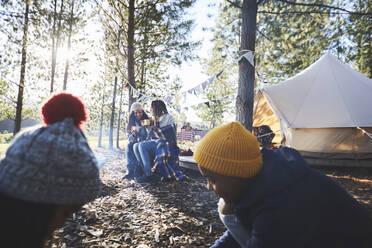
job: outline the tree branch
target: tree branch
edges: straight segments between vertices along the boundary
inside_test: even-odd
[[[334,6],[322,4],[314,3],[306,3],[294,2],[286,0],[278,0],[278,1],[289,4],[293,5],[304,6],[312,7],[325,8],[338,10],[349,13],[349,14],[358,15],[372,15],[372,12],[365,12],[367,13],[359,12],[355,12],[342,8]]]
[[[128,7],[125,2],[124,2],[120,0],[115,0],[117,1],[123,6],[127,9],[128,9]],[[114,2],[114,4],[115,4],[115,3]]]
[[[153,10],[154,9],[156,9],[156,5],[160,3],[160,0],[155,1],[157,2],[152,2],[144,4],[140,4],[142,5],[134,8],[137,9],[141,9],[146,8],[146,10],[142,16],[143,17],[140,17],[136,18],[135,23],[135,25],[140,26],[145,26],[142,24],[150,18],[147,17],[149,17]],[[147,25],[149,24],[144,24]]]
[[[273,14],[277,15],[286,14],[300,14],[298,15],[307,14],[313,14],[330,15],[336,15],[349,14],[347,13],[333,12],[315,11],[289,11],[279,12],[267,11],[263,10],[265,11],[259,11],[256,13],[265,14]]]
[[[237,8],[240,8],[241,10],[242,7],[234,2],[233,2],[230,0],[225,0],[233,6]]]
[[[265,38],[270,41],[272,41],[272,39],[271,39],[264,34],[263,32],[258,29],[257,30],[258,34],[259,33]]]
[[[106,9],[102,7],[102,5],[96,0],[95,1],[96,3],[99,8],[103,11],[105,16],[106,16],[110,19],[118,26],[120,26],[118,22],[107,12],[109,11],[106,11]]]
[[[11,83],[17,86],[18,88],[19,86],[19,84],[13,81],[8,79],[5,79],[3,80],[9,83]]]
[[[124,23],[129,24],[126,22],[126,18],[124,17],[122,12],[120,8],[116,6],[115,1],[118,1],[116,0],[111,4],[111,5],[119,16],[120,20],[120,29],[123,25],[121,24]],[[127,7],[123,2],[119,1],[122,5],[124,5],[125,8],[127,8]]]
[[[7,100],[13,103],[13,104],[17,104],[17,101],[14,100],[6,96],[7,95],[2,95],[2,97],[3,97]]]
[[[15,12],[11,13],[10,11],[9,13],[2,11],[0,11],[0,16],[13,17],[21,19],[25,17],[24,16],[21,12],[20,14]],[[36,18],[31,17],[28,19],[35,21],[39,19]],[[4,19],[2,19],[6,21],[8,20]]]

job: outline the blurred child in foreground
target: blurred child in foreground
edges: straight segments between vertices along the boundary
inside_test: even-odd
[[[87,118],[84,105],[78,98],[66,93],[62,93],[54,96],[45,103],[42,109],[45,126],[27,130],[17,135],[7,151],[4,159],[0,161],[0,241],[1,247],[23,248],[28,247],[43,247],[54,231],[63,225],[67,217],[86,203],[97,197],[101,183],[96,159],[80,127]]]
[[[260,151],[257,139],[238,122],[234,122],[218,127],[210,131],[201,141],[193,154],[201,173],[207,180],[209,189],[214,191],[220,198],[218,209],[221,219],[228,230],[215,243],[212,247],[253,247],[257,248],[266,247],[281,247],[285,248],[312,247],[316,248],[341,247],[372,247],[371,219],[366,209],[336,183],[328,177],[309,167],[299,153],[294,149],[282,147],[273,151],[265,148]]]

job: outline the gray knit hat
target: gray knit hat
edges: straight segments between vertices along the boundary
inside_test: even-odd
[[[64,204],[83,204],[96,198],[99,192],[99,188],[101,184],[96,158],[91,150],[83,133],[74,123],[73,119],[67,118],[62,121],[54,123],[50,125],[26,131],[19,134],[8,149],[5,158],[0,161],[0,192],[17,199],[41,203]]]

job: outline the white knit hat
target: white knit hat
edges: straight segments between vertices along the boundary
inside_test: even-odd
[[[134,102],[131,106],[130,111],[131,114],[133,111],[136,111],[142,108],[143,108],[142,104],[138,102]]]

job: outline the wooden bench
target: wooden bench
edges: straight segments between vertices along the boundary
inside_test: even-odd
[[[179,163],[181,167],[182,165],[182,167],[198,171],[198,169],[197,164],[192,156],[179,156]]]
[[[198,140],[202,139],[208,132],[208,130],[193,130],[189,131],[183,130],[177,133],[177,140],[181,140],[195,142],[195,138],[197,135],[199,139]]]

